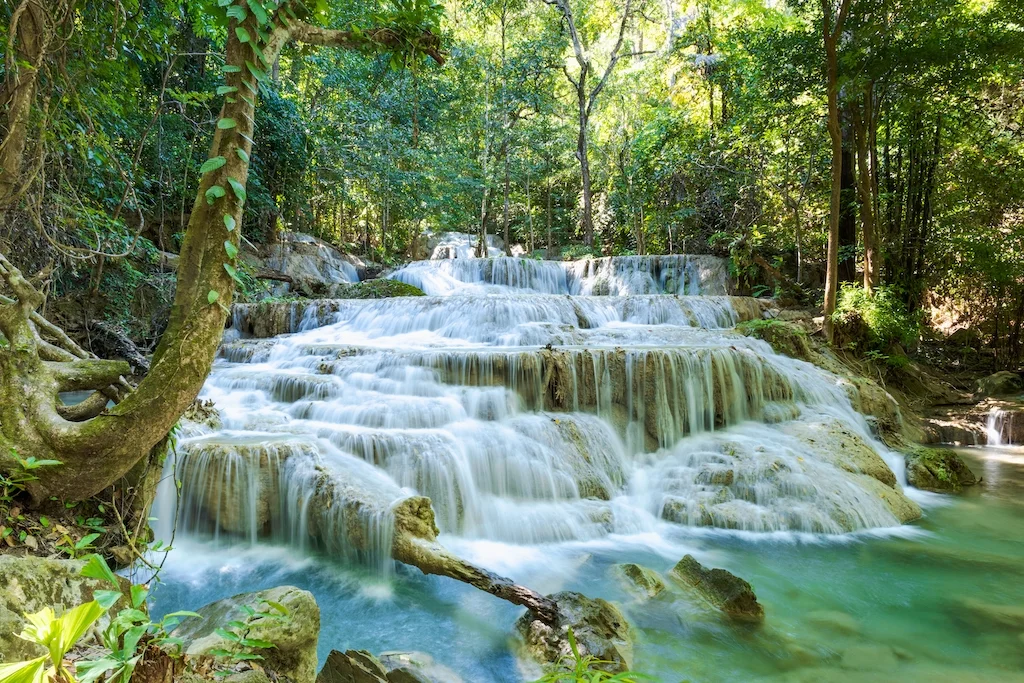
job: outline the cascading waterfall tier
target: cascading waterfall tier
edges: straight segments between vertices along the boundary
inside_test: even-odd
[[[232,335],[203,392],[217,406],[222,423],[182,437],[176,473],[183,485],[176,512],[184,531],[235,543],[267,538],[386,568],[395,506],[414,495],[430,498],[440,532],[469,538],[528,544],[595,539],[611,534],[667,533],[682,526],[833,534],[900,524],[920,513],[901,491],[901,460],[875,440],[837,378],[807,363],[777,354],[765,343],[733,332],[737,322],[762,317],[762,305],[757,300],[725,296],[725,262],[711,257],[617,257],[570,264],[503,258],[419,262],[392,275],[401,279],[442,275],[452,294],[391,299],[235,306]]]
[[[506,290],[527,291],[536,293],[592,296],[601,295],[660,294],[723,295],[728,293],[728,269],[725,260],[711,256],[671,255],[667,256],[631,256],[609,257],[563,262],[514,257],[437,259],[415,262],[392,273],[388,276],[419,288],[429,295],[443,296],[465,292],[484,293]]]

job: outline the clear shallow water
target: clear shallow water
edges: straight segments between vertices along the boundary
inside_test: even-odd
[[[960,497],[927,496],[922,522],[896,529],[837,537],[674,529],[674,533],[604,538],[599,541],[526,547],[447,538],[443,541],[466,557],[544,591],[573,589],[619,602],[638,631],[635,667],[666,682],[774,680],[795,681],[1024,681],[1024,448],[980,448],[961,451],[984,483]],[[152,605],[155,613],[198,607],[221,597],[281,584],[293,584],[314,592],[322,611],[321,660],[331,649],[422,650],[461,673],[466,681],[509,682],[525,680],[513,653],[512,626],[520,610],[463,585],[401,567],[389,582],[315,558],[299,558],[292,549],[263,546],[228,550],[185,541],[169,557]],[[688,551],[706,564],[728,568],[752,583],[768,615],[764,626],[758,630],[736,629],[680,593],[646,602],[635,601],[607,571],[616,562],[637,562],[663,572]]]

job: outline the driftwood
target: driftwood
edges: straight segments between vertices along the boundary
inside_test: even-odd
[[[252,276],[256,279],[278,281],[285,282],[290,284],[294,284],[294,278],[291,276],[279,271],[266,268],[259,268],[252,272]]]

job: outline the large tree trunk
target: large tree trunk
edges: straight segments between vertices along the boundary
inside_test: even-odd
[[[26,183],[25,174],[24,153],[28,141],[32,110],[35,99],[39,74],[54,35],[55,27],[50,25],[50,11],[54,17],[68,11],[63,2],[55,2],[48,8],[39,0],[22,0],[12,14],[9,30],[14,51],[15,71],[6,75],[1,101],[7,101],[6,118],[6,131],[0,147],[0,210],[4,209],[16,200]]]
[[[589,161],[588,126],[588,117],[581,99],[580,105],[578,137],[576,155],[580,165],[582,188],[582,205],[581,226],[585,243],[589,246],[594,246],[594,230],[591,181]]]
[[[838,42],[851,0],[842,0],[838,14],[833,23],[833,8],[830,0],[822,0],[823,20],[823,39],[826,55],[827,100],[828,104],[828,126],[832,150],[831,173],[831,186],[825,296],[824,303],[824,332],[828,341],[832,342],[834,329],[832,317],[835,311],[838,282],[839,225],[840,219],[842,179],[842,158],[843,154],[838,92],[839,71],[838,58]]]
[[[862,105],[859,109],[855,107],[853,113],[853,124],[855,136],[857,167],[857,187],[864,252],[864,287],[869,293],[878,286],[878,261],[875,224],[876,194],[873,190],[876,176],[873,137],[870,131],[874,115],[873,84],[867,84],[864,89]]]
[[[839,281],[844,282],[854,282],[856,278],[857,216],[857,186],[854,168],[855,159],[852,127],[849,115],[843,115],[844,109],[841,108],[841,122],[843,146],[841,168],[841,175],[839,239],[840,258],[839,263]]]

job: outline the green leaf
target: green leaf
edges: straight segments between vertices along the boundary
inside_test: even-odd
[[[248,31],[242,26],[239,26],[235,28],[236,37],[237,36],[239,41],[243,43],[247,43],[251,41],[251,37]]]
[[[223,266],[225,270],[229,275],[237,284],[242,285],[243,283],[238,274],[237,270],[230,264],[224,262]]]
[[[226,195],[226,191],[221,185],[214,185],[207,190],[205,194],[208,204],[211,205],[216,201],[216,199],[224,197]]]
[[[250,161],[249,155],[241,148],[236,148],[236,153],[243,162],[248,164]]]
[[[132,606],[137,609],[140,607],[149,595],[149,590],[145,587],[141,585],[132,585],[130,590]]]
[[[223,68],[224,73],[237,73],[241,72],[242,68],[236,65],[227,64]]]
[[[110,670],[121,666],[121,662],[111,657],[104,657],[95,660],[76,662],[75,669],[79,683],[90,683],[97,680]]]
[[[274,643],[269,641],[255,638],[243,638],[240,643],[247,647],[262,649],[267,649],[276,647]]]
[[[244,186],[240,182],[233,178],[228,178],[228,183],[229,183],[237,198],[242,202],[246,202],[246,191]]]
[[[266,601],[269,606],[283,615],[288,615],[289,611],[287,607],[277,601]]]
[[[226,159],[222,156],[217,156],[209,159],[200,167],[200,172],[204,174],[218,169],[222,167],[226,164]]]
[[[237,123],[234,118],[227,117],[218,119],[217,127],[222,130],[231,129],[237,127]]]
[[[184,611],[179,611],[170,613],[164,616],[165,619],[175,617],[189,617],[202,618],[202,615],[196,612],[192,611],[186,611],[182,610]]]
[[[217,301],[219,297],[219,293],[213,289],[208,292],[207,299],[209,304],[213,304]]]
[[[94,599],[102,605],[106,610],[112,607],[124,596],[120,591],[102,590],[95,590],[93,594]]]
[[[223,85],[218,87],[216,91],[218,95],[224,95],[237,92],[238,88],[234,86]]]
[[[91,546],[91,544],[102,535],[99,533],[94,533],[82,537],[79,541],[75,543],[74,548],[77,550],[81,550]]]
[[[46,655],[35,659],[12,663],[0,664],[0,682],[5,683],[43,683],[47,680],[46,671],[49,660]]]
[[[247,18],[248,14],[245,8],[239,5],[233,5],[227,9],[226,15],[230,18],[234,18],[240,23],[244,21]]]
[[[247,4],[252,11],[260,25],[268,23],[269,17],[267,13],[258,0],[247,0]]]
[[[231,214],[225,214],[223,217],[223,221],[226,228],[229,232],[233,231],[236,226],[236,221]]]
[[[257,80],[261,82],[265,82],[269,80],[269,79],[265,71],[261,69],[251,62],[246,61],[246,66],[249,71]]]
[[[61,662],[64,656],[107,610],[95,599],[67,611],[53,622],[51,629],[51,638],[47,644],[53,662]]]
[[[238,248],[234,244],[229,241],[224,241],[224,247],[226,252],[229,258],[233,259],[237,257],[238,252]]]
[[[214,633],[224,638],[233,642],[240,643],[242,639],[238,634],[234,633],[223,628],[216,628]]]
[[[252,97],[243,94],[239,97],[251,107],[255,108],[255,101]],[[254,94],[257,91],[253,90]]]
[[[262,660],[265,658],[261,655],[252,653],[236,653],[231,655],[233,659],[240,661],[245,661]]]
[[[80,572],[81,576],[94,579],[105,580],[116,588],[120,587],[119,581],[114,573],[110,568],[103,557],[97,554],[92,554],[86,559],[86,563]]]

